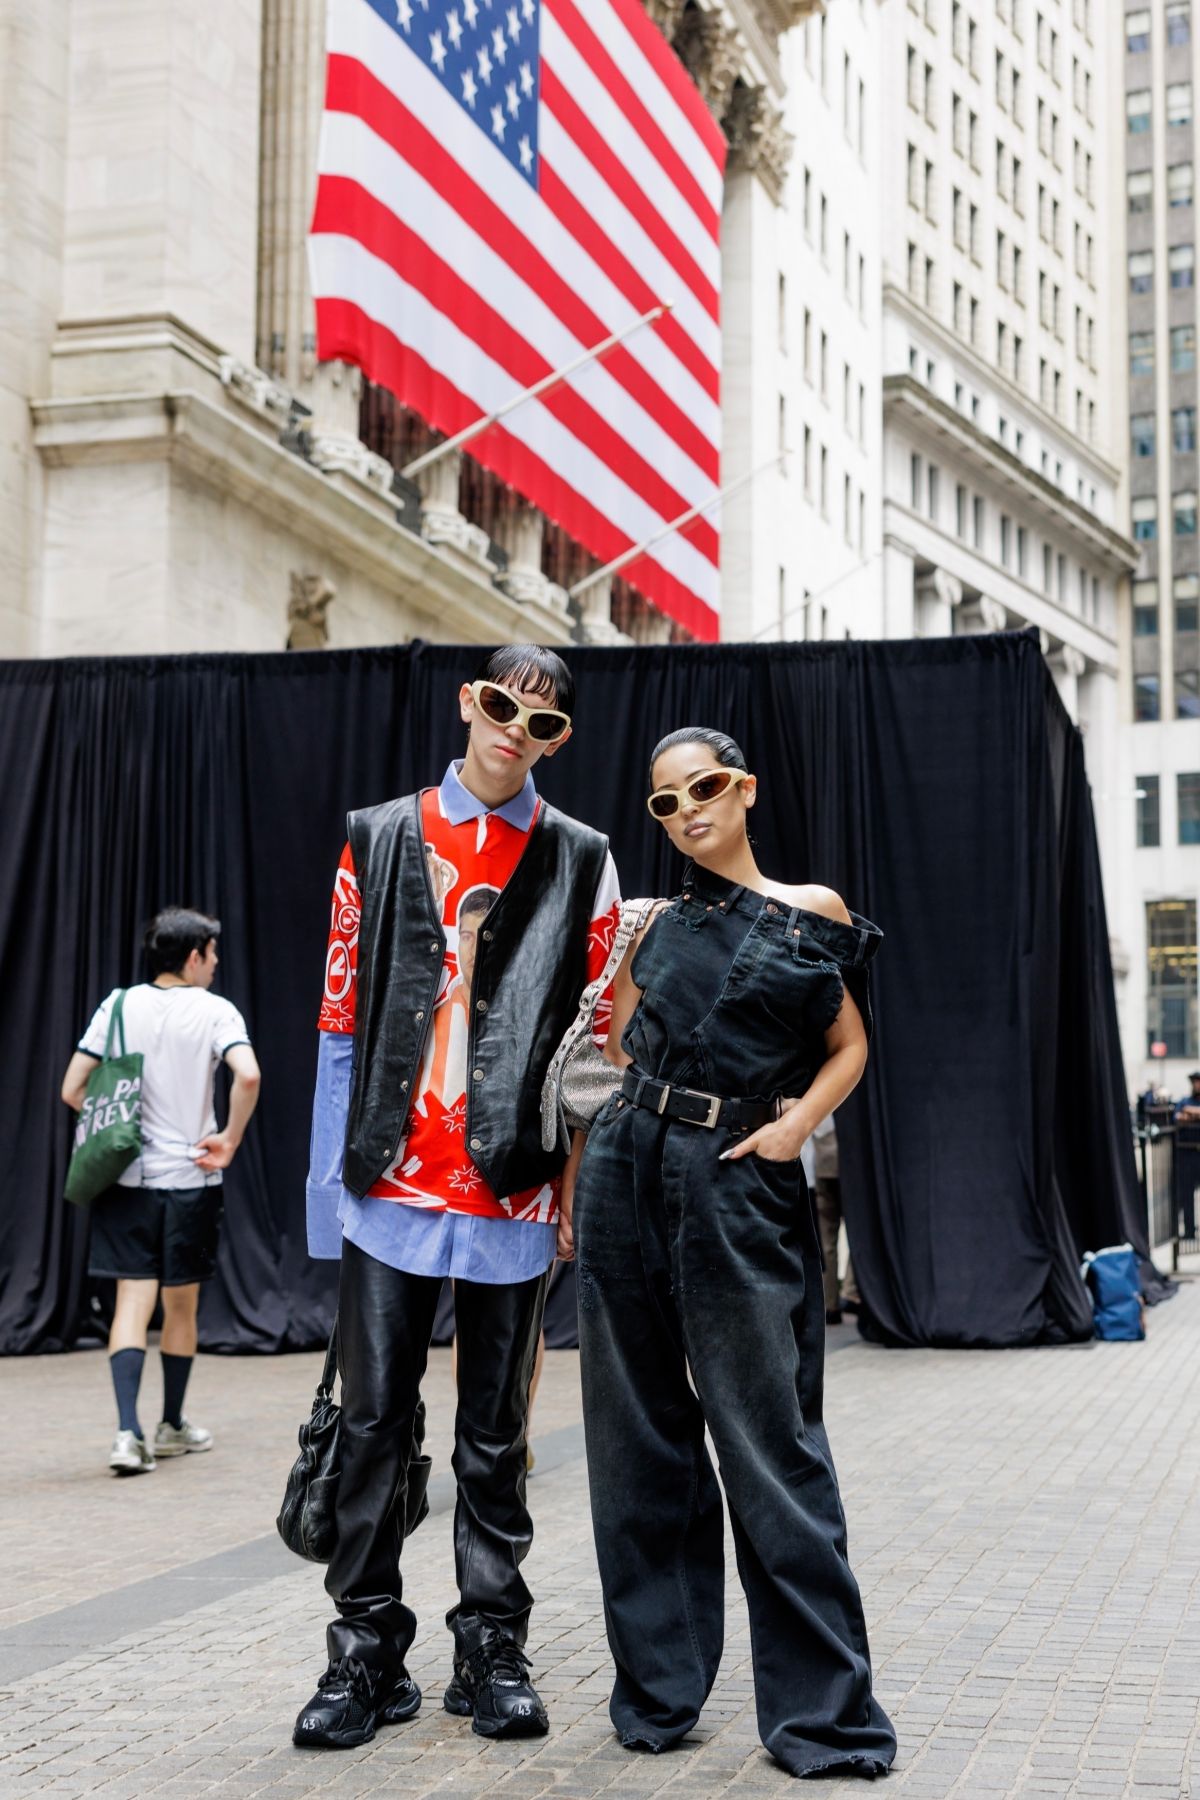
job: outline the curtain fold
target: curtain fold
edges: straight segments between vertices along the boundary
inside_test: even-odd
[[[783,880],[827,883],[886,932],[874,971],[875,1042],[865,1081],[838,1117],[846,1210],[869,1334],[892,1344],[997,1345],[1086,1338],[1092,1313],[1076,1267],[1083,1250],[1127,1238],[1147,1255],[1128,1125],[1098,854],[1080,739],[1064,713],[1031,633],[922,642],[569,650],[579,686],[573,741],[538,773],[545,796],[609,833],[627,895],[675,892],[680,865],[643,807],[648,756],[659,736],[683,724],[714,724],[738,737],[761,784],[752,823],[761,867]],[[0,1007],[9,1091],[0,1118],[0,1352],[64,1348],[87,1326],[86,1218],[61,1201],[71,1123],[57,1096],[64,1067],[91,1011],[110,987],[140,979],[140,927],[164,904],[194,904],[223,918],[218,986],[244,1010],[265,1073],[261,1106],[228,1182],[219,1274],[203,1293],[201,1339],[207,1349],[272,1351],[321,1344],[331,1318],[334,1270],[306,1258],[304,1184],[328,901],[347,811],[435,781],[464,743],[456,691],[479,672],[485,651],[422,644],[357,651],[0,663]],[[556,1284],[551,1341],[572,1340],[573,1290],[569,1278]]]

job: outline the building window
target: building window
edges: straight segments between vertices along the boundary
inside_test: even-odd
[[[1142,171],[1127,175],[1127,209],[1130,214],[1148,212],[1152,210],[1153,193],[1153,177],[1151,171]]]
[[[1168,84],[1166,92],[1167,126],[1186,126],[1192,122],[1192,87],[1191,82]]]
[[[974,548],[983,549],[985,520],[984,502],[981,496],[974,496],[972,504],[973,512],[973,538]]]
[[[1183,453],[1196,451],[1196,408],[1192,406],[1175,408],[1171,413],[1172,429],[1172,444],[1175,451]]]
[[[965,540],[967,533],[968,501],[967,489],[959,483],[956,487],[956,535],[961,539]]]
[[[1190,42],[1190,0],[1172,0],[1165,8],[1166,24],[1166,38],[1168,47],[1185,46]]]
[[[912,508],[917,511],[920,507],[922,500],[922,458],[914,452],[910,458],[910,500]]]
[[[1136,814],[1136,847],[1158,847],[1160,843],[1160,808],[1159,777],[1155,775],[1135,776]]]
[[[1152,375],[1155,367],[1155,346],[1153,333],[1149,332],[1132,333],[1129,340],[1130,358],[1130,376],[1145,375]]]
[[[1131,415],[1131,452],[1134,457],[1152,457],[1155,453],[1155,416],[1152,412]]]
[[[1168,203],[1169,207],[1189,207],[1193,205],[1194,193],[1194,175],[1193,166],[1190,162],[1173,165],[1167,169],[1167,183]]]
[[[1157,539],[1157,503],[1154,497],[1138,497],[1131,502],[1131,515],[1134,541],[1147,542]]]
[[[828,399],[828,341],[827,334],[823,329],[819,336],[819,391],[821,399],[827,403]]]
[[[1174,536],[1196,536],[1197,524],[1197,496],[1194,490],[1174,494],[1172,499]]]
[[[1195,899],[1148,902],[1146,908],[1147,976],[1147,1046],[1157,1042],[1165,1043],[1169,1057],[1194,1058],[1197,1054],[1197,904]]]
[[[1169,283],[1171,288],[1190,288],[1194,286],[1194,246],[1190,244],[1180,244],[1170,248],[1168,254]]]
[[[1175,705],[1176,718],[1200,719],[1200,575],[1190,574],[1175,577],[1173,584],[1174,622]]]
[[[844,478],[843,513],[843,530],[845,541],[850,545],[853,541],[852,531],[853,523],[852,492],[851,477],[847,474]]]
[[[1177,777],[1178,840],[1181,845],[1200,844],[1200,772],[1181,773]]]
[[[822,516],[828,519],[828,450],[823,444],[820,449],[819,463],[820,479],[819,503]]]
[[[1153,673],[1134,675],[1134,722],[1158,722],[1160,717],[1160,684],[1158,675]]]
[[[1132,295],[1150,293],[1153,288],[1153,273],[1154,259],[1152,251],[1139,251],[1128,255],[1129,288]],[[1047,322],[1043,312],[1043,325]]]
[[[1026,575],[1027,565],[1027,532],[1025,526],[1018,526],[1016,535],[1017,569],[1018,576],[1024,579]]]
[[[1195,325],[1189,324],[1171,328],[1170,339],[1171,372],[1176,373],[1193,371],[1196,365],[1195,340]]]
[[[1000,558],[1002,566],[1007,568],[1010,562],[1011,554],[1012,522],[1008,516],[1002,514],[1000,518]]]
[[[1158,637],[1158,585],[1156,580],[1139,580],[1132,583],[1132,599],[1133,635],[1137,638]]]
[[[803,488],[806,497],[811,497],[812,489],[812,431],[806,424],[803,428],[803,461],[802,465],[803,479]]]
[[[1127,94],[1126,99],[1127,129],[1129,134],[1147,134],[1151,128],[1151,90],[1135,90]]]
[[[1149,50],[1150,46],[1151,14],[1149,10],[1139,10],[1127,13],[1125,17],[1126,45],[1128,54],[1137,54]]]

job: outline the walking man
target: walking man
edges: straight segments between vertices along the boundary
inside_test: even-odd
[[[378,1724],[412,1717],[422,1698],[403,1665],[417,1622],[403,1599],[399,1566],[410,1443],[442,1279],[454,1277],[459,1396],[453,1464],[459,1488],[454,1533],[459,1602],[449,1613],[455,1668],[443,1704],[484,1736],[542,1735],[549,1725],[524,1653],[532,1598],[520,1572],[533,1535],[525,1497],[528,1396],[555,1239],[563,1156],[541,1150],[539,1090],[583,988],[602,969],[620,911],[616,875],[603,837],[540,800],[531,773],[541,758],[559,753],[570,735],[574,681],[559,656],[535,645],[501,648],[457,698],[469,735],[465,759],[449,766],[439,786],[348,816],[349,840],[336,875],[320,1032],[309,1191],[309,1241],[314,1256],[341,1256],[338,1317],[342,1415],[336,1546],[325,1584],[339,1614],[327,1628],[328,1669],[295,1723],[296,1744],[337,1749],[368,1742]]]
[[[222,1173],[233,1160],[259,1097],[260,1073],[242,1016],[230,1001],[210,992],[218,961],[219,920],[189,909],[169,908],[152,920],[143,938],[149,981],[125,991],[123,1018],[126,1049],[144,1054],[142,1089],[142,1153],[120,1176],[117,1183],[91,1205],[90,1274],[117,1279],[117,1299],[109,1340],[110,1368],[117,1401],[118,1429],[109,1458],[109,1468],[122,1475],[153,1471],[157,1458],[212,1449],[212,1432],[188,1422],[181,1409],[197,1345],[197,1314],[200,1284],[214,1273],[222,1210]],[[61,1097],[76,1113],[82,1108],[89,1078],[104,1054],[111,1013],[122,990],[117,989],[99,1006],[67,1067]],[[161,1289],[163,1309],[161,1344],[164,1407],[150,1447],[136,1411],[149,1325]],[[233,1074],[227,1125],[218,1132],[214,1108],[214,1075],[223,1060]]]

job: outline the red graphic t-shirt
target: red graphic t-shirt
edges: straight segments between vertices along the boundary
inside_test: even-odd
[[[447,939],[446,955],[406,1133],[394,1163],[370,1190],[370,1195],[435,1211],[553,1222],[558,1210],[559,1181],[512,1196],[496,1196],[470,1156],[466,1142],[467,1053],[471,990],[477,938],[487,912],[512,874],[530,835],[494,812],[453,824],[442,806],[440,791],[432,788],[422,794],[422,818],[429,875]],[[323,1031],[348,1034],[354,1031],[360,898],[350,845],[343,850],[334,885],[324,993],[318,1026]],[[593,980],[602,970],[612,944],[620,905],[615,867],[608,856],[593,904],[587,958],[587,981]],[[611,1003],[607,997],[597,1009],[596,1030],[601,1039],[606,1034]]]

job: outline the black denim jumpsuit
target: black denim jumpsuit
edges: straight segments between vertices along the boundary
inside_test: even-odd
[[[616,1680],[610,1710],[622,1742],[660,1750],[694,1726],[717,1673],[724,1639],[723,1520],[719,1488],[704,1442],[706,1424],[715,1445],[749,1611],[758,1723],[766,1749],[796,1775],[838,1768],[868,1776],[887,1771],[897,1747],[891,1724],[872,1694],[868,1644],[859,1591],[848,1562],[845,1520],[822,1416],[824,1317],[819,1241],[799,1162],[717,1161],[733,1134],[670,1120],[614,1095],[590,1132],[576,1187],[575,1220],[585,1423],[592,1510]],[[826,1057],[823,1036],[841,1008],[844,980],[869,1025],[866,968],[881,934],[863,919],[842,925],[688,867],[683,892],[653,923],[634,959],[633,978],[643,995],[622,1042],[638,1069],[652,1076],[725,1096],[762,1100],[804,1093]]]

